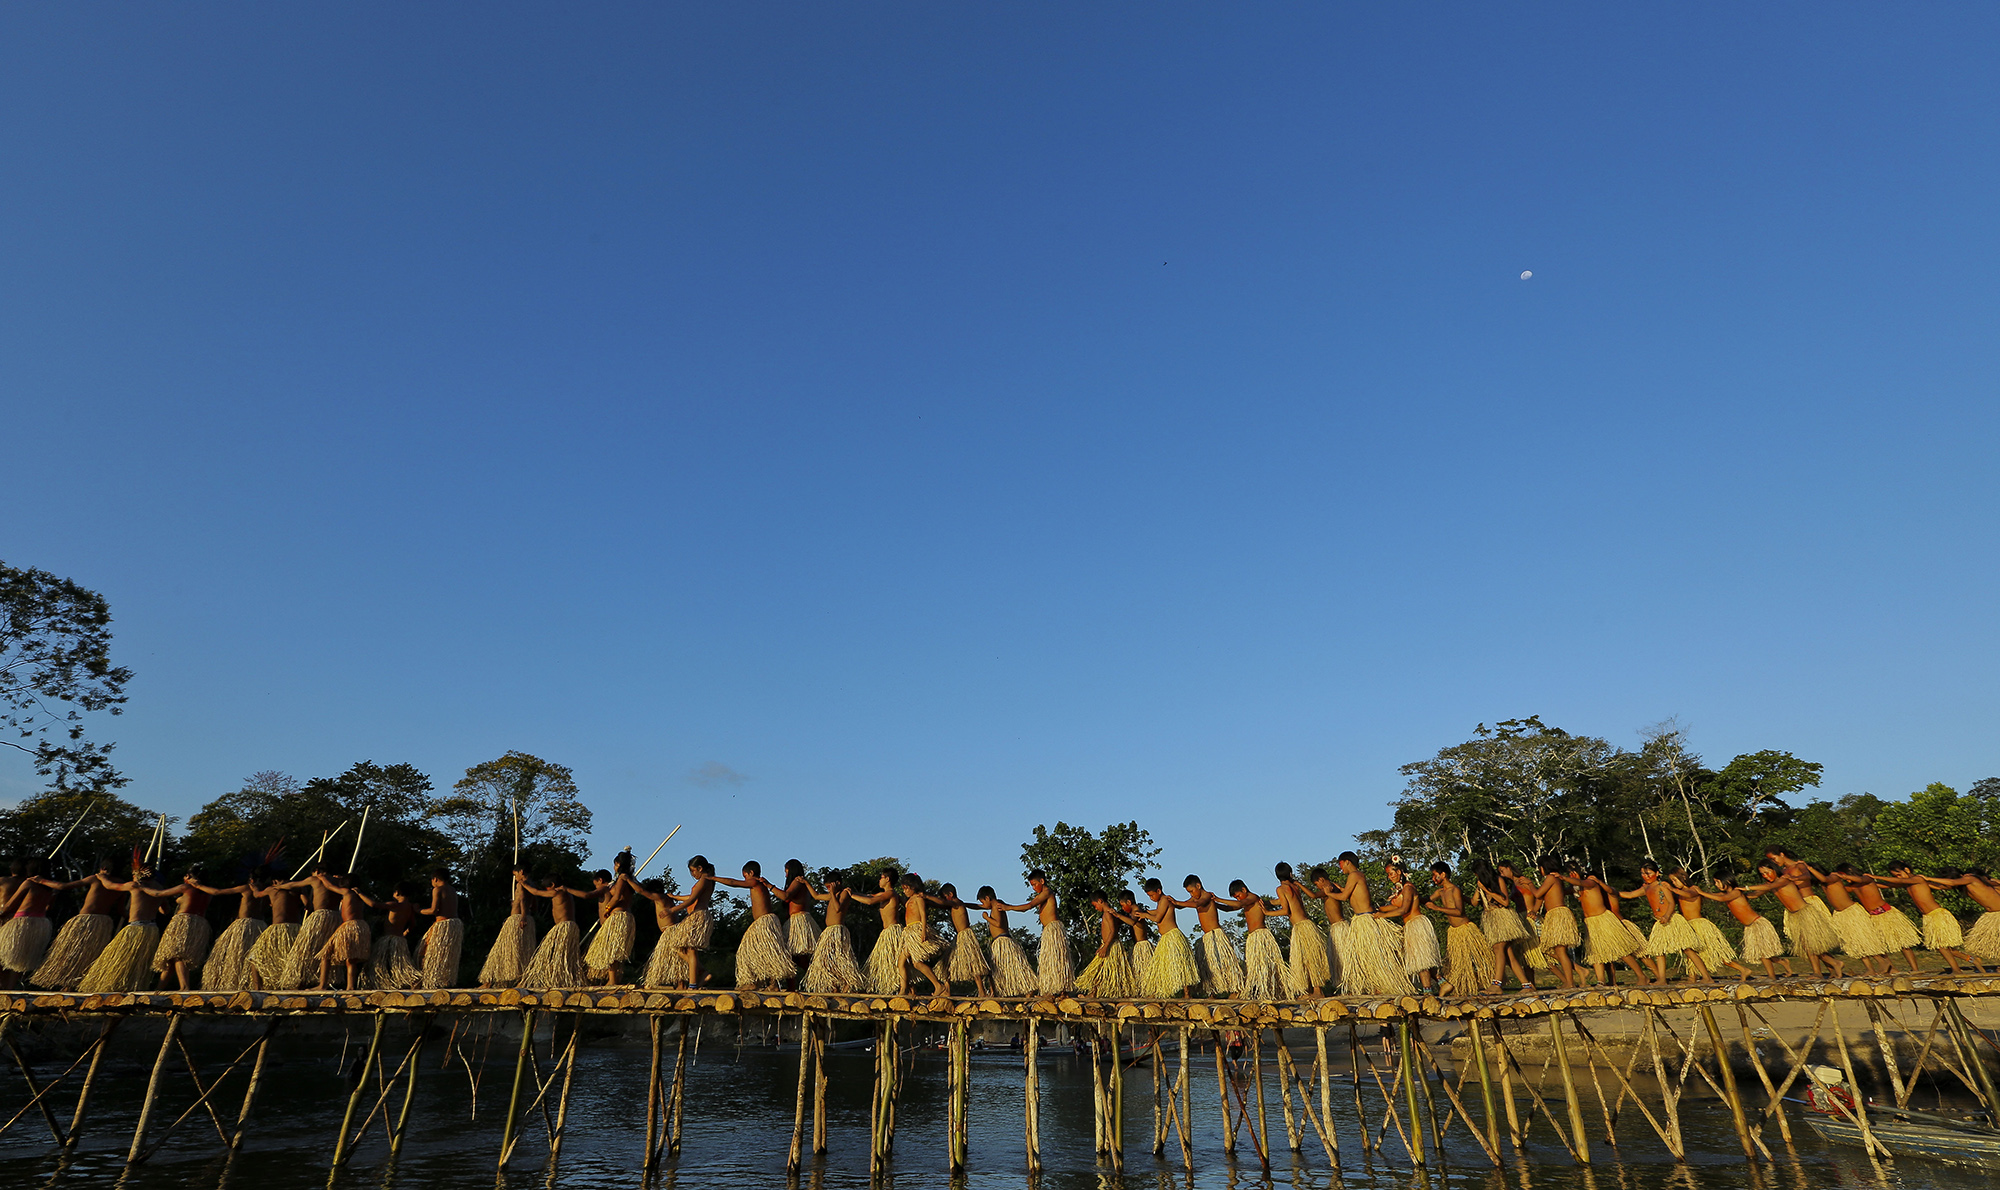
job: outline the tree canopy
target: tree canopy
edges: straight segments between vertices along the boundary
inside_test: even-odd
[[[103,596],[68,579],[37,569],[19,569],[0,562],[0,743],[30,756],[36,773],[50,778],[52,789],[102,791],[124,786],[127,782],[110,761],[114,743],[90,739],[87,715],[120,715],[131,670],[110,663],[110,608]]]
[[[1059,919],[1075,942],[1087,941],[1095,949],[1096,921],[1089,899],[1094,895],[1112,896],[1132,878],[1144,874],[1161,851],[1136,821],[1110,825],[1097,833],[1059,821],[1053,829],[1037,824],[1032,840],[1021,845],[1023,873],[1041,868],[1056,896]],[[1015,903],[1019,894],[1001,890],[1001,900]]]

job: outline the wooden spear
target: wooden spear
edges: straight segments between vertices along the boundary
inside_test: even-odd
[[[50,854],[54,856],[59,856],[70,838],[89,812],[97,806],[102,799],[94,799],[86,807],[67,831]]]
[[[678,823],[669,834],[648,858],[646,862],[637,867],[634,874],[642,874],[668,842],[681,827]]]
[[[358,860],[359,851],[372,805],[364,805],[364,812],[358,828],[356,840],[347,869],[350,874],[354,871],[355,864]]]
[[[295,880],[313,863],[318,860],[333,837],[337,836],[344,829],[347,824],[345,820],[334,831],[324,833],[322,843],[295,872],[290,879]]]

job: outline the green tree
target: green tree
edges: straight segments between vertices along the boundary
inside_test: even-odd
[[[1561,852],[1588,843],[1596,815],[1589,796],[1619,752],[1602,738],[1574,735],[1530,717],[1478,726],[1473,739],[1441,750],[1432,758],[1401,766],[1407,786],[1395,802],[1393,826],[1380,843],[1409,857],[1458,854],[1465,857],[1530,859],[1541,854]]]
[[[448,837],[429,823],[433,804],[429,777],[408,763],[383,766],[364,760],[335,778],[313,778],[302,785],[281,773],[265,772],[254,775],[242,788],[214,799],[193,816],[184,846],[189,858],[210,868],[218,878],[237,872],[282,838],[287,841],[280,875],[289,876],[319,848],[323,836],[334,835],[325,852],[325,862],[337,869],[347,867],[360,839],[356,874],[364,888],[380,892],[435,865],[452,863],[457,855]],[[365,836],[360,833],[364,809],[367,813]]]
[[[1993,813],[2000,805],[2000,799],[1963,795],[1946,784],[1933,782],[1904,801],[1884,804],[1876,820],[1882,860],[1903,860],[1926,872],[1942,866],[1991,868],[2000,857],[2000,818]]]
[[[1086,943],[1093,952],[1096,947],[1096,918],[1088,900],[1095,894],[1112,895],[1130,879],[1144,874],[1160,852],[1147,832],[1135,822],[1112,824],[1097,833],[1059,821],[1053,829],[1037,824],[1033,840],[1022,845],[1023,872],[1041,868],[1056,896],[1058,916],[1075,947]],[[1019,895],[1002,890],[1000,899],[1014,903]]]
[[[31,757],[35,772],[50,778],[53,790],[110,790],[128,783],[109,760],[115,744],[89,739],[86,714],[120,715],[131,670],[110,664],[109,604],[100,594],[43,570],[13,568],[0,561],[0,735],[0,742]]]
[[[0,855],[47,856],[74,823],[75,828],[58,859],[64,871],[80,874],[93,870],[97,857],[113,859],[122,869],[133,846],[145,847],[159,821],[156,812],[133,804],[107,789],[97,792],[73,789],[51,789],[28,797],[10,809],[0,809]]]
[[[452,839],[461,862],[467,866],[498,863],[505,872],[512,864],[517,820],[520,845],[525,849],[544,848],[569,854],[572,864],[580,864],[585,856],[593,815],[581,800],[571,769],[523,752],[510,751],[498,759],[474,765],[433,808],[440,828]]]

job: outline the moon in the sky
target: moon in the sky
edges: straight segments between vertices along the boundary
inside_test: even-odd
[[[1533,276],[1532,271],[1528,270],[1524,270],[1520,275],[1520,279],[1527,280]]]

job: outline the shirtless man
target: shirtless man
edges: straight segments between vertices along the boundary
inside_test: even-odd
[[[591,979],[602,978],[605,987],[625,984],[625,966],[630,960],[636,929],[631,914],[631,905],[634,897],[632,876],[633,858],[629,849],[621,852],[614,862],[615,872],[599,869],[593,876],[594,890],[598,893],[597,902],[598,919],[584,960]]]
[[[1191,943],[1177,925],[1176,914],[1177,902],[1165,892],[1163,885],[1157,878],[1150,878],[1142,884],[1143,891],[1154,902],[1154,909],[1141,911],[1141,915],[1156,935],[1154,946],[1141,982],[1141,994],[1151,998],[1168,999],[1191,997],[1200,989],[1200,974]]]
[[[774,913],[773,904],[776,887],[762,877],[760,864],[752,859],[743,865],[741,879],[716,878],[717,883],[746,890],[749,894],[751,925],[738,944],[736,959],[737,987],[748,988],[767,985],[773,988],[790,987],[797,978],[798,968],[792,954],[783,919]]]
[[[1264,897],[1249,890],[1245,882],[1239,879],[1230,882],[1228,899],[1214,898],[1217,908],[1241,911],[1245,925],[1245,974],[1243,991],[1248,998],[1269,1001],[1295,998],[1285,957],[1274,936],[1266,926],[1267,907]]]
[[[171,973],[175,990],[194,991],[193,973],[201,971],[209,953],[213,932],[205,914],[214,896],[244,894],[250,890],[248,884],[219,889],[203,883],[198,869],[190,867],[184,875],[177,908],[154,954],[153,970],[161,976],[156,989],[167,990],[166,977]]]
[[[1669,958],[1678,951],[1686,968],[1698,982],[1711,984],[1715,981],[1698,953],[1700,941],[1680,911],[1680,904],[1671,886],[1663,878],[1657,862],[1647,860],[1641,863],[1641,886],[1632,890],[1613,890],[1620,899],[1645,898],[1656,920],[1643,955],[1652,968],[1655,982],[1663,985],[1667,983],[1666,965]]]
[[[418,916],[430,919],[430,924],[414,948],[414,961],[423,971],[422,986],[428,989],[459,987],[458,974],[465,935],[465,926],[460,913],[460,898],[445,868],[439,867],[431,869],[429,903],[416,909]]]
[[[1046,872],[1034,868],[1026,878],[1032,894],[1027,901],[1016,906],[995,902],[998,908],[1011,911],[1037,910],[1041,927],[1041,938],[1037,954],[1037,984],[1039,993],[1045,996],[1057,996],[1073,990],[1075,983],[1075,969],[1064,928],[1059,920],[1055,893],[1048,887]]]
[[[1494,981],[1493,947],[1480,927],[1470,919],[1464,894],[1451,879],[1449,864],[1439,861],[1431,864],[1431,877],[1435,887],[1428,899],[1428,905],[1443,915],[1447,926],[1445,951],[1448,965],[1443,983],[1452,994],[1463,996],[1482,995]]]
[[[103,950],[80,982],[78,990],[88,994],[139,991],[149,980],[151,960],[161,934],[155,923],[157,904],[177,897],[183,890],[180,885],[166,890],[152,886],[153,873],[147,868],[135,847],[132,879],[122,883],[98,877],[104,887],[127,895],[127,923]]]
[[[880,930],[868,957],[866,969],[870,991],[883,996],[898,994],[903,985],[904,928],[899,893],[900,870],[890,868],[877,872],[877,890],[872,893],[850,893],[853,903],[872,907],[877,911]]]
[[[1132,970],[1129,957],[1120,944],[1118,934],[1121,918],[1112,901],[1101,892],[1092,894],[1089,904],[1100,913],[1100,944],[1076,981],[1077,990],[1088,997],[1114,1000],[1128,998],[1134,994]]]
[[[1034,995],[1037,989],[1036,973],[1024,949],[1011,933],[1006,911],[992,886],[986,885],[977,890],[977,901],[985,910],[990,960],[992,966],[995,990],[1003,997],[1022,998]]]
[[[1834,870],[1823,873],[1808,864],[1808,870],[1821,883],[1844,953],[1863,962],[1865,974],[1887,976],[1893,973],[1893,965],[1885,956],[1891,948],[1875,925],[1875,920],[1855,894],[1855,887],[1863,883],[1858,877],[1850,884],[1848,874]]]
[[[1953,914],[1939,905],[1928,877],[1917,872],[1905,861],[1898,860],[1890,862],[1887,876],[1871,876],[1867,877],[1879,883],[1903,886],[1918,910],[1923,925],[1924,945],[1945,959],[1953,976],[1959,974],[1960,960],[1972,967],[1975,973],[1982,971],[1979,962],[1961,948],[1963,943],[1962,928]]]
[[[327,943],[342,923],[338,909],[342,894],[340,889],[327,881],[328,867],[323,861],[315,864],[306,879],[284,882],[280,887],[289,890],[311,890],[312,904],[293,942],[285,970],[285,987],[304,988],[316,969],[319,973],[319,987],[324,987],[328,974],[328,963],[322,956]]]
[[[1694,886],[1684,865],[1668,875],[1668,887],[1676,899],[1678,911],[1697,939],[1697,949],[1704,967],[1713,975],[1725,966],[1732,968],[1746,980],[1754,975],[1751,969],[1737,961],[1737,951],[1704,912],[1705,900],[1701,890]]]
[[[1796,973],[1785,954],[1783,945],[1770,921],[1752,907],[1744,889],[1738,885],[1733,877],[1718,875],[1711,879],[1717,891],[1694,890],[1703,898],[1723,904],[1743,928],[1740,957],[1751,962],[1761,962],[1768,977],[1774,980],[1779,976],[1773,962],[1784,964],[1785,977],[1794,977]],[[1779,878],[1775,866],[1760,867],[1760,874],[1769,882]]]
[[[1746,896],[1770,891],[1778,900],[1786,913],[1787,932],[1791,934],[1794,955],[1807,959],[1811,973],[1817,978],[1822,962],[1830,969],[1834,978],[1841,978],[1845,966],[1829,952],[1838,941],[1837,933],[1832,928],[1829,913],[1825,934],[1831,936],[1831,945],[1818,933],[1810,930],[1806,917],[1809,911],[1806,892],[1799,883],[1783,873],[1774,861],[1760,866],[1760,873],[1767,879],[1761,884],[1740,887]]]
[[[1291,947],[1288,976],[1293,995],[1304,998],[1319,998],[1323,993],[1321,988],[1332,979],[1331,959],[1326,938],[1306,913],[1306,889],[1295,877],[1291,865],[1280,862],[1273,867],[1277,883],[1272,897],[1277,906],[1269,912],[1287,918],[1291,926]]]
[[[1982,913],[1971,930],[1966,933],[1963,950],[1975,958],[1988,964],[2000,964],[2000,883],[1993,880],[1986,871],[1978,869],[1960,871],[1954,868],[1946,868],[1927,879],[1936,887],[1959,887],[1981,907]]]
[[[1563,879],[1577,889],[1579,903],[1583,911],[1586,942],[1584,959],[1590,963],[1597,982],[1616,987],[1615,963],[1622,960],[1633,971],[1637,983],[1642,986],[1651,981],[1636,957],[1643,947],[1625,928],[1622,919],[1610,906],[1616,904],[1617,892],[1596,876],[1583,874],[1579,860],[1570,860]]]
[[[369,902],[360,894],[348,874],[323,871],[314,873],[314,880],[337,894],[340,923],[321,951],[319,981],[314,990],[326,990],[332,971],[332,965],[337,959],[345,969],[347,991],[358,991],[360,974],[372,958],[372,936],[364,914]]]
[[[1576,970],[1570,954],[1570,948],[1582,945],[1582,936],[1573,912],[1566,904],[1564,877],[1559,873],[1560,861],[1545,856],[1538,864],[1541,872],[1541,882],[1532,890],[1533,904],[1540,912],[1541,927],[1540,946],[1553,965],[1562,987],[1571,988],[1577,986]]]
[[[1337,992],[1343,995],[1358,994],[1358,988],[1350,974],[1349,949],[1351,928],[1343,909],[1346,894],[1337,887],[1325,867],[1316,865],[1308,874],[1308,881],[1328,923],[1327,934]]]
[[[931,919],[931,899],[924,891],[922,878],[913,872],[901,876],[900,889],[902,895],[904,955],[899,975],[902,994],[911,992],[910,982],[912,969],[931,983],[933,996],[950,996],[950,984],[933,969],[932,962],[945,952],[947,944],[936,934]]]
[[[267,900],[270,907],[270,924],[260,935],[251,950],[247,981],[251,991],[288,990],[299,986],[288,981],[291,952],[297,939],[303,902],[293,891],[295,887],[292,883],[274,879],[262,887],[255,889],[251,895]]]
[[[517,874],[516,878],[527,892],[550,901],[552,923],[549,932],[542,938],[533,959],[516,986],[528,990],[547,990],[582,987],[588,981],[581,950],[582,929],[576,920],[576,900],[595,901],[599,898],[603,885],[587,890],[569,888],[559,879],[546,887],[536,887],[526,876]]]
[[[1149,910],[1141,910],[1136,903],[1136,897],[1130,888],[1121,888],[1117,894],[1116,909],[1121,921],[1131,930],[1133,936],[1132,957],[1134,980],[1134,995],[1144,995],[1145,973],[1154,949],[1152,936],[1153,928]]]
[[[954,934],[949,953],[942,963],[942,970],[949,982],[972,982],[979,997],[989,996],[988,979],[991,968],[970,922],[970,906],[959,898],[954,883],[944,883],[936,900],[948,911]]]
[[[1195,909],[1202,936],[1197,950],[1198,966],[1202,972],[1204,994],[1211,998],[1231,998],[1242,992],[1245,986],[1243,962],[1232,941],[1222,929],[1214,895],[1206,890],[1198,876],[1189,873],[1182,883],[1188,898],[1174,901],[1177,907]]]

